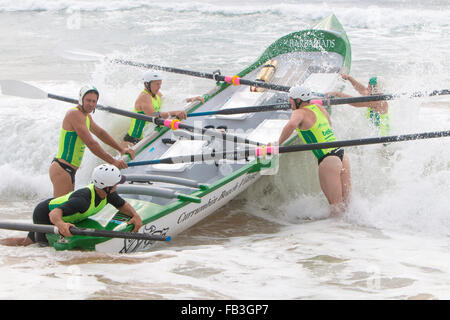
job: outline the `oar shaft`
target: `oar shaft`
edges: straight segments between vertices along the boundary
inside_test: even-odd
[[[438,132],[430,132],[392,136],[377,137],[371,138],[328,142],[322,143],[308,144],[287,146],[283,146],[279,147],[279,152],[284,153],[302,151],[318,149],[323,149],[339,147],[343,147],[376,144],[405,141],[425,139],[434,138],[445,137],[450,136],[450,131],[440,131]]]
[[[224,159],[233,160],[242,160],[255,155],[258,149],[257,147],[254,148],[247,148],[233,151],[229,152],[215,152],[200,154],[196,154],[180,156],[150,160],[139,161],[135,161],[127,163],[129,167],[146,165],[163,164],[190,163]]]
[[[110,62],[126,65],[144,68],[147,69],[151,69],[158,70],[175,73],[193,76],[203,78],[214,79],[214,75],[209,73],[200,72],[188,70],[177,68],[162,66],[152,64],[137,62],[121,59],[114,59]]]
[[[399,99],[403,97],[410,98],[415,98],[436,96],[445,95],[450,95],[450,90],[446,89],[440,90],[435,90],[431,92],[419,92],[396,94],[390,94],[376,95],[356,97],[342,98],[335,98],[323,99],[311,100],[311,103],[321,103],[326,106],[345,104],[358,103],[364,102],[385,101]]]
[[[123,232],[106,230],[86,229],[82,228],[70,227],[70,232],[74,235],[79,235],[95,237],[120,238],[125,239],[145,240],[150,241],[170,241],[171,238],[166,236],[146,234],[147,233]],[[53,225],[29,224],[24,223],[8,222],[0,222],[0,228],[5,229],[31,232],[46,233],[59,234],[59,231],[57,227]]]
[[[354,146],[386,143],[426,139],[444,137],[450,136],[450,131],[439,131],[437,132],[430,132],[392,136],[378,137],[340,141],[336,141],[321,143],[286,146],[266,146],[242,149],[230,152],[203,154],[198,154],[151,160],[132,162],[128,163],[129,166],[149,165],[163,163],[170,164],[181,163],[204,162],[202,161],[223,159],[240,160],[245,159],[251,156],[261,157],[267,155],[275,155],[280,153],[284,153],[304,151],[319,149],[333,148]]]
[[[73,104],[78,104],[78,100],[71,98],[66,97],[53,94],[49,93],[48,94],[48,98],[55,100],[56,100]]]
[[[53,225],[46,225],[30,224],[13,222],[3,221],[4,222],[0,222],[0,228],[3,229],[22,231],[34,232],[59,234],[59,231],[57,227]]]
[[[121,59],[113,59],[112,62],[115,63],[138,67],[149,69],[152,69],[181,74],[203,78],[210,79],[217,81],[223,81],[228,83],[232,83],[238,85],[245,85],[258,87],[280,91],[288,92],[291,87],[262,82],[258,81],[254,81],[238,78],[233,79],[233,77],[229,76],[225,76],[218,74],[207,73],[188,70],[170,67],[168,67],[151,64],[137,62]]]
[[[229,115],[247,113],[263,112],[274,111],[285,110],[290,109],[290,105],[286,103],[278,103],[280,104],[275,104],[258,106],[254,106],[234,108],[225,109],[214,111],[201,112],[193,113],[186,115],[189,117],[203,116],[212,115]]]

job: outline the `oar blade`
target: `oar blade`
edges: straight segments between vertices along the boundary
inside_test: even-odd
[[[101,61],[107,58],[103,55],[92,51],[77,49],[72,49],[58,48],[54,51],[62,57],[70,60],[81,61]]]
[[[28,84],[21,81],[13,80],[0,80],[0,85],[2,94],[32,99],[44,99],[48,98],[48,93],[34,86]]]

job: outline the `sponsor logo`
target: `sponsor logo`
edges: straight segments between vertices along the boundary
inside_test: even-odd
[[[326,37],[323,33],[315,34],[311,34],[307,33],[306,35],[296,39],[291,39],[291,45],[295,47],[300,47],[304,49],[318,49],[316,50],[330,49],[334,48],[336,46],[335,39],[324,38]]]

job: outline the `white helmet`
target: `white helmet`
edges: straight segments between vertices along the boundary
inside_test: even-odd
[[[92,181],[95,187],[102,189],[108,187],[112,187],[116,185],[116,184],[120,184],[125,182],[126,178],[125,176],[121,174],[120,170],[116,167],[112,165],[108,164],[103,164],[98,166],[93,170],[92,177]]]
[[[289,93],[289,98],[295,99],[299,99],[303,101],[308,101],[312,99],[313,98],[311,90],[307,87],[301,86],[294,86],[290,88]]]
[[[144,73],[143,78],[144,83],[150,82],[152,81],[163,80],[163,79],[160,73],[152,70],[151,70]]]
[[[86,94],[91,92],[95,92],[97,95],[98,98],[99,96],[99,92],[97,88],[95,86],[91,85],[84,85],[80,90],[79,95],[79,99],[78,101],[80,106],[83,106],[83,99]]]

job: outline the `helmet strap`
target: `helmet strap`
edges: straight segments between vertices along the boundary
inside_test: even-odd
[[[149,82],[145,82],[144,85],[145,87],[152,97],[155,97],[155,93],[154,95],[153,92],[151,90],[151,85],[150,87],[151,81]]]
[[[107,187],[103,188],[103,191],[105,191],[107,195],[111,194],[111,191],[113,187]]]
[[[302,101],[303,100],[299,99],[294,99],[295,107],[295,109],[299,109],[302,102]],[[297,100],[298,100],[300,101],[298,102]]]
[[[78,105],[81,107],[79,108],[81,112],[82,111],[83,113],[87,113],[86,112],[83,105],[82,104]]]

